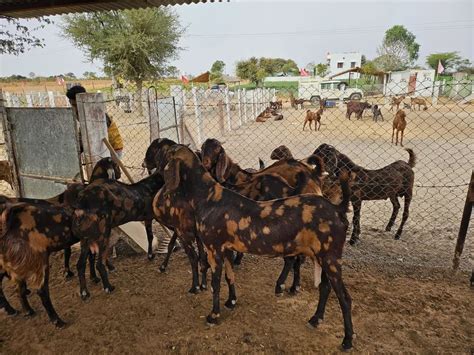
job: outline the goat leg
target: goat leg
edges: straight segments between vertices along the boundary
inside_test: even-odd
[[[4,294],[2,285],[3,281],[3,279],[6,275],[6,273],[2,272],[0,272],[0,309],[4,309],[8,315],[17,315],[18,311],[13,308],[9,303]]]
[[[198,248],[198,254],[201,267],[200,269],[201,273],[201,282],[200,289],[203,290],[207,290],[207,272],[209,268],[209,264],[207,260],[207,255],[204,249],[201,239],[197,237],[196,239],[196,243]],[[229,260],[232,260],[232,251],[231,254],[231,259]]]
[[[329,278],[331,285],[335,292],[338,298],[341,309],[343,314],[344,324],[344,336],[342,344],[342,348],[345,350],[351,349],[352,347],[353,330],[351,312],[351,305],[352,301],[350,295],[346,289],[342,279],[342,275],[341,266],[334,259],[332,265],[336,269],[327,267],[330,276]]]
[[[167,253],[164,260],[160,266],[159,269],[160,272],[163,273],[165,272],[167,267],[172,253],[176,242],[177,237],[177,233],[175,232],[174,232],[169,242],[168,247]]]
[[[219,299],[220,291],[220,287],[222,272],[222,256],[213,251],[213,253],[208,250],[208,261],[211,266],[212,274],[212,281],[211,283],[213,295],[213,305],[212,312],[208,315],[206,319],[207,323],[211,326],[217,324],[218,319],[220,316],[220,303]]]
[[[300,285],[300,280],[301,280],[300,276],[300,272],[301,266],[304,261],[304,257],[303,255],[299,255],[295,257],[295,261],[293,267],[293,283],[289,291],[291,295],[292,293],[293,295],[297,294],[300,290],[301,286]]]
[[[51,322],[57,327],[60,328],[64,327],[67,324],[59,317],[54,308],[51,301],[49,291],[49,259],[46,260],[46,265],[43,283],[42,287],[38,290],[38,294],[47,313]]]
[[[74,278],[74,274],[70,269],[70,265],[71,249],[70,247],[66,247],[64,250],[64,269],[65,267],[64,275],[66,279],[66,280],[70,280],[73,276]]]
[[[403,148],[403,140],[404,130],[401,130],[401,135],[400,144]]]
[[[18,281],[17,288],[17,290],[19,294],[20,301],[22,308],[25,313],[25,317],[33,317],[36,313],[32,308],[30,305],[28,301],[27,296],[29,292],[26,286],[26,282],[22,280],[23,281]]]
[[[397,196],[393,196],[389,198],[392,204],[393,208],[392,214],[388,223],[385,229],[385,231],[390,231],[393,226],[397,216],[400,208],[400,204],[398,200]]]
[[[243,258],[244,254],[240,252],[236,252],[236,255],[234,259],[233,260],[233,265],[236,266],[240,266],[241,264],[241,262]]]
[[[192,277],[192,285],[188,292],[192,294],[195,294],[199,293],[200,289],[199,285],[198,264],[198,256],[192,244],[190,244],[189,240],[184,238],[181,238],[183,247],[185,252],[187,255],[191,265]]]
[[[96,255],[90,252],[88,254],[89,267],[90,273],[90,278],[93,283],[98,284],[101,280],[97,275],[95,265]]]
[[[108,273],[105,264],[107,260],[107,247],[104,242],[100,242],[99,245],[99,253],[97,263],[96,265],[102,280],[103,287],[105,292],[107,293],[111,293],[116,288],[110,284],[108,277]]]
[[[411,194],[405,196],[404,207],[403,215],[402,216],[402,220],[398,230],[397,231],[394,238],[398,240],[400,238],[403,231],[403,228],[408,218],[409,214],[409,208],[411,201]]]
[[[224,255],[225,259],[224,261],[225,271],[225,277],[228,287],[229,293],[227,301],[225,303],[225,307],[228,309],[234,309],[237,301],[235,286],[235,276],[232,265],[233,263],[232,258],[233,260],[233,252],[229,250],[226,250]]]
[[[78,275],[80,286],[80,295],[83,301],[90,297],[90,293],[87,289],[87,285],[85,276],[85,272],[87,260],[87,257],[89,253],[89,249],[87,244],[85,241],[81,241],[81,251],[77,264],[76,268],[77,266]]]
[[[331,289],[331,285],[330,285],[327,273],[323,268],[321,275],[321,282],[319,286],[319,299],[316,311],[315,313],[308,322],[308,325],[312,328],[316,328],[320,324],[321,324],[324,318],[324,315],[327,302]]]
[[[148,252],[147,256],[150,261],[154,259],[155,255],[153,252],[152,246],[154,235],[153,237],[152,224],[152,220],[148,219],[146,220],[145,221],[145,227],[147,236],[148,246]]]
[[[358,241],[360,234],[360,221],[361,205],[362,201],[358,200],[354,200],[352,203],[354,211],[353,212],[353,228],[351,237],[350,242],[349,240],[350,245],[354,245]]]
[[[287,278],[290,270],[293,268],[295,261],[296,257],[288,256],[290,257],[284,257],[284,266],[277,280],[275,288],[275,294],[277,297],[282,295],[285,288],[284,285]]]

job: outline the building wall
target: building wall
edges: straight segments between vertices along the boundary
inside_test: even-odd
[[[361,57],[362,57],[361,53],[355,52],[344,52],[342,53],[332,53],[328,54],[328,61],[330,68],[330,74],[333,75],[348,69],[352,67],[361,67]],[[356,79],[360,77],[359,73],[347,73],[337,77],[337,79],[349,79],[349,75],[351,74],[351,78]],[[339,67],[337,66],[339,62]]]

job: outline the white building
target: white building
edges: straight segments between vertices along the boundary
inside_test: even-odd
[[[329,53],[328,51],[327,57],[327,61],[329,66],[330,74],[333,75],[351,68],[360,67],[361,65],[362,54],[358,52]],[[360,77],[360,73],[346,73],[337,77],[339,79],[349,79],[349,74],[351,79],[356,79]]]
[[[431,69],[426,70],[412,69],[402,71],[388,73],[388,78],[385,90],[385,94],[389,96],[396,95],[400,95],[404,94],[407,95],[427,97],[431,96],[433,91],[433,85],[435,78],[435,70]]]

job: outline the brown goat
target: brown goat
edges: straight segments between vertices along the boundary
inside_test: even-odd
[[[274,160],[293,159],[293,156],[289,148],[284,145],[281,145],[273,150],[270,157],[273,161]]]
[[[403,141],[404,131],[406,127],[406,114],[403,110],[399,110],[396,114],[393,121],[392,139],[391,142],[393,145],[394,136],[396,131],[396,140],[395,144],[398,145],[398,135],[400,131],[401,133],[400,145],[403,147]]]
[[[369,109],[372,107],[371,106],[368,102],[350,101],[345,104],[347,105],[346,118],[350,119],[353,112],[356,116],[358,120],[362,118],[363,113],[365,109]]]
[[[315,271],[315,285],[319,285],[320,295],[317,310],[308,322],[310,326],[315,327],[324,319],[325,306],[332,286],[338,298],[344,318],[344,336],[342,344],[344,349],[351,349],[353,333],[351,315],[351,299],[342,281],[342,253],[345,242],[347,226],[346,212],[349,200],[345,200],[341,206],[335,206],[322,197],[309,194],[262,202],[253,201],[223,187],[213,179],[203,166],[196,155],[187,146],[175,146],[163,173],[165,182],[164,188],[157,194],[153,202],[154,214],[160,218],[167,219],[178,228],[180,234],[197,233],[205,245],[212,274],[213,308],[207,319],[208,324],[216,324],[220,314],[220,287],[222,271],[225,267],[225,277],[230,294],[225,304],[227,308],[234,309],[237,301],[234,272],[232,266],[232,250],[259,255],[277,256],[282,257],[286,256],[305,255],[313,260]]]
[[[351,200],[354,211],[353,220],[353,228],[350,243],[354,244],[358,241],[360,234],[360,217],[362,201],[367,200],[379,200],[390,199],[393,207],[393,211],[385,230],[390,231],[393,226],[400,207],[398,197],[405,197],[403,214],[401,223],[395,235],[395,240],[400,238],[409,215],[409,208],[413,194],[414,174],[413,168],[416,163],[416,156],[412,149],[406,149],[409,155],[408,162],[400,160],[394,162],[382,168],[374,170],[366,169],[356,164],[348,157],[329,144],[322,144],[312,153],[323,159],[325,166],[330,178],[339,178],[342,172],[348,170],[351,178]]]
[[[391,105],[390,111],[392,111],[395,106],[396,106],[396,111],[400,110],[399,109],[400,104],[402,103],[405,98],[405,96],[403,95],[399,97],[395,97],[397,96],[392,97],[390,105]]]
[[[414,109],[413,110],[416,108],[415,105],[418,105],[418,109],[419,111],[421,110],[421,106],[424,106],[423,110],[427,110],[427,104],[425,99],[424,98],[420,98],[410,97],[410,109]]]
[[[323,113],[324,109],[320,108],[318,111],[314,112],[310,111],[312,110],[307,110],[305,119],[303,127],[303,132],[304,130],[306,125],[309,121],[309,128],[311,131],[311,127],[314,120],[315,124],[314,130],[320,130],[321,124],[321,117]]]

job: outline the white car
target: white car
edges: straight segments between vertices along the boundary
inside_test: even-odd
[[[314,104],[318,104],[320,100],[324,99],[331,100],[340,100],[344,101],[349,100],[361,100],[363,96],[362,90],[355,88],[348,88],[347,83],[339,81],[331,81],[311,80],[309,81],[303,81],[299,82],[298,90],[299,98],[301,99],[310,100]]]

